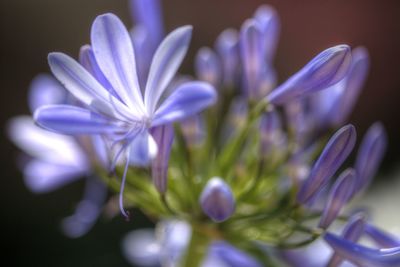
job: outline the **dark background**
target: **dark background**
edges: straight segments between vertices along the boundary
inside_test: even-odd
[[[115,12],[130,28],[132,24],[126,0],[0,0],[0,82],[1,103],[0,124],[2,128],[0,148],[1,165],[0,208],[0,229],[2,262],[8,261],[10,266],[128,266],[120,252],[120,241],[123,233],[146,224],[146,220],[136,212],[129,224],[119,217],[109,221],[103,220],[85,237],[75,240],[65,238],[59,231],[59,220],[71,213],[82,192],[83,183],[75,183],[56,192],[44,195],[33,195],[24,187],[21,175],[14,163],[18,151],[5,137],[4,123],[12,116],[28,113],[26,99],[27,89],[31,80],[37,73],[48,72],[46,57],[50,51],[62,51],[76,57],[80,46],[89,41],[89,30],[93,19],[99,14],[106,12]],[[164,14],[168,31],[181,24],[192,24],[195,28],[191,51],[185,63],[184,71],[191,72],[193,52],[202,45],[211,45],[220,31],[227,27],[239,27],[243,20],[251,16],[258,5],[268,2],[277,9],[281,19],[282,31],[276,58],[276,66],[281,82],[321,50],[340,43],[346,43],[352,46],[364,45],[368,48],[372,61],[369,79],[350,121],[356,125],[360,136],[373,121],[382,120],[388,131],[390,144],[383,170],[389,172],[396,167],[400,159],[397,152],[400,142],[400,129],[398,125],[400,113],[400,2],[395,0],[276,0],[272,1],[248,0],[164,0]]]

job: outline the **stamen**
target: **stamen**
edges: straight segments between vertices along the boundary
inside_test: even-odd
[[[123,176],[121,182],[119,200],[119,207],[121,212],[126,219],[127,220],[129,220],[129,212],[125,211],[124,208],[123,199],[123,195],[126,179],[127,172],[129,165],[130,155],[130,151],[128,148],[127,152],[126,159]]]

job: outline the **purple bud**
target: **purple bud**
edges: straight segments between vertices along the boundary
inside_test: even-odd
[[[180,122],[182,133],[184,137],[187,144],[187,145],[192,146],[198,146],[202,144],[205,138],[204,120],[202,116],[199,114],[196,115],[188,118]]]
[[[341,174],[332,187],[329,193],[327,202],[325,207],[321,218],[319,223],[319,227],[325,229],[335,220],[339,213],[342,208],[346,205],[350,198],[354,189],[356,176],[354,169],[348,168]]]
[[[201,194],[200,199],[200,204],[204,212],[213,220],[217,222],[221,222],[226,220],[233,214],[235,207],[235,202],[233,194],[229,185],[224,182],[221,178],[217,177],[212,177],[207,183]]]
[[[278,114],[274,109],[265,113],[261,116],[260,123],[260,130],[261,146],[260,151],[261,149],[261,156],[267,157],[275,143],[279,140],[281,132],[281,121]]]
[[[275,54],[280,29],[280,25],[278,16],[276,10],[272,7],[268,5],[261,5],[256,11],[253,18],[257,21],[260,26],[261,31],[262,35],[262,45],[264,52],[263,58],[269,63],[272,61]]]
[[[370,224],[367,224],[365,228],[365,232],[378,246],[386,248],[395,247],[400,247],[400,239],[397,238],[376,227]]]
[[[354,126],[349,124],[338,130],[331,138],[325,147],[317,161],[314,165],[308,178],[301,187],[297,197],[298,202],[305,204],[309,203],[318,192],[323,189],[330,179],[349,155],[355,145],[356,137],[356,132]]]
[[[151,129],[151,133],[158,147],[158,152],[156,158],[152,162],[152,176],[153,182],[157,190],[161,193],[165,193],[167,188],[167,182],[168,166],[171,149],[174,137],[174,130],[171,124],[159,126]]]
[[[195,63],[195,68],[196,74],[199,79],[210,83],[216,87],[218,87],[220,83],[221,79],[221,67],[219,59],[215,52],[211,49],[206,47],[202,47],[198,52],[196,56]]]
[[[355,193],[359,192],[364,189],[368,186],[375,175],[382,160],[386,149],[387,143],[387,138],[385,130],[383,126],[380,122],[376,122],[369,128],[363,139],[359,149],[357,155],[355,166],[358,175],[356,184]]]
[[[244,267],[242,266],[251,267],[259,267],[263,266],[252,257],[243,251],[240,250],[223,241],[217,241],[212,243],[209,249],[211,256],[220,259],[224,265],[222,266],[239,267]]]
[[[386,249],[374,249],[362,246],[337,236],[330,233],[326,233],[324,237],[325,241],[329,244],[338,255],[344,259],[349,261],[354,264],[358,266],[369,267],[373,267],[400,266],[400,246]]]
[[[328,49],[320,53],[299,71],[268,95],[268,101],[273,104],[282,104],[291,100],[305,96],[308,94],[330,87],[340,81],[346,75],[351,63],[351,56],[350,47],[346,45],[339,45]]]
[[[251,99],[255,99],[260,96],[258,91],[260,76],[261,78],[261,72],[265,62],[264,55],[263,46],[262,48],[263,43],[261,40],[261,31],[258,24],[255,20],[250,19],[246,20],[241,29],[240,34],[240,39],[239,44],[241,60],[243,68],[243,87],[244,93],[247,97]]]
[[[233,87],[237,79],[236,76],[239,66],[239,52],[238,45],[239,39],[237,31],[233,29],[227,29],[220,34],[217,39],[215,44],[215,48],[219,56],[220,56],[221,62],[223,81],[224,86],[229,87]]]

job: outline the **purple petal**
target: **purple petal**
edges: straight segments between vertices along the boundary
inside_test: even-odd
[[[368,267],[373,267],[400,266],[400,247],[395,247],[387,249],[373,249],[362,246],[346,240],[330,233],[326,233],[324,237],[325,241],[333,248],[336,253],[344,259],[349,261],[359,266]]]
[[[233,267],[259,267],[263,266],[252,257],[243,251],[240,250],[223,241],[216,241],[211,244],[209,249],[210,253],[214,256],[221,259],[223,263],[224,263],[228,266]]]
[[[79,168],[76,166],[55,164],[46,162],[39,160],[33,160],[27,164],[24,169],[24,180],[26,185],[32,192],[39,193],[45,193],[50,192],[59,188],[71,182],[76,180],[86,174],[86,170]]]
[[[367,224],[365,228],[365,232],[375,243],[381,247],[387,248],[394,247],[400,247],[400,239],[395,237],[376,227],[370,224]]]
[[[151,160],[155,158],[158,152],[157,144],[152,136],[149,134],[147,130],[145,130],[138,133],[131,142],[129,147],[130,151],[129,160],[130,164],[137,166],[148,166]]]
[[[351,152],[355,144],[356,138],[356,132],[353,125],[346,125],[337,131],[331,138],[313,167],[311,171],[310,175],[301,187],[296,199],[301,203],[306,204],[328,183],[330,178],[331,178]]]
[[[354,169],[349,168],[342,173],[336,181],[329,192],[328,199],[321,218],[318,226],[321,228],[326,229],[336,218],[342,208],[346,205],[350,198],[354,189],[356,176]]]
[[[268,62],[272,61],[275,54],[276,48],[278,41],[280,26],[279,19],[276,10],[272,7],[268,5],[261,5],[256,11],[254,15],[254,19],[259,23],[262,34],[262,38],[264,54],[263,58]]]
[[[183,26],[173,31],[165,38],[156,51],[151,64],[148,78],[145,91],[144,101],[148,114],[154,114],[158,102],[164,91],[175,75],[188,49],[192,31],[192,26]]]
[[[221,178],[217,177],[213,177],[208,181],[203,190],[200,197],[200,204],[203,211],[206,214],[213,220],[217,222],[221,222],[227,220],[233,213],[235,209],[235,200],[232,192],[228,184],[225,183]]]
[[[136,25],[131,31],[131,36],[134,48],[138,78],[139,80],[140,88],[145,88],[147,78],[152,58],[154,54],[156,47],[153,48],[150,44],[151,40],[150,39],[151,37],[149,32],[145,28],[140,25]]]
[[[376,122],[369,128],[362,141],[357,155],[355,166],[358,175],[356,188],[354,193],[360,192],[367,187],[371,182],[373,178],[376,174],[380,164],[384,156],[386,150],[387,144],[387,137],[386,132],[383,126],[380,122]]]
[[[195,67],[196,75],[199,79],[209,83],[215,86],[219,86],[221,79],[221,68],[219,59],[215,52],[211,49],[207,47],[202,47],[198,52],[196,56],[195,63]]]
[[[162,104],[155,114],[152,125],[155,126],[178,121],[196,114],[208,107],[216,102],[217,95],[214,88],[209,84],[202,82],[187,82],[178,87]]]
[[[83,198],[78,204],[74,213],[74,214],[62,220],[62,228],[64,232],[68,237],[73,238],[77,238],[82,236],[86,234],[92,227],[98,218],[100,214],[105,200],[107,195],[107,188],[103,182],[98,179],[93,178],[89,178],[86,182],[85,190]]]
[[[130,4],[132,16],[135,20],[135,24],[145,28],[148,33],[150,33],[150,40],[149,45],[153,47],[154,51],[164,36],[164,28],[162,15],[161,4],[161,0],[130,0]]]
[[[119,96],[127,106],[140,116],[146,114],[138,81],[134,52],[132,42],[128,31],[118,17],[113,14],[106,14],[97,17],[92,25],[91,36],[91,40],[94,54],[97,62],[100,68]]]
[[[243,25],[240,32],[240,39],[239,44],[241,59],[243,67],[243,84],[244,94],[250,98],[250,99],[254,99],[260,96],[258,90],[258,84],[260,77],[261,71],[265,60],[264,56],[263,43],[261,39],[261,31],[258,26],[255,20],[248,19]]]
[[[350,48],[346,45],[339,45],[323,51],[319,54],[298,72],[277,88],[268,95],[268,101],[273,104],[282,104],[291,100],[302,97],[308,94],[327,88],[340,81],[346,75],[351,63],[351,57]]]
[[[233,29],[227,29],[220,34],[217,39],[215,44],[215,48],[219,55],[221,59],[223,83],[226,87],[233,87],[237,80],[236,76],[239,68],[239,44],[238,46],[239,41],[238,32]]]
[[[167,188],[167,182],[168,166],[171,149],[174,137],[174,130],[172,124],[166,124],[168,125],[159,126],[152,129],[151,133],[156,143],[157,143],[158,151],[156,158],[152,161],[152,176],[153,182],[157,190],[161,193],[165,193]]]
[[[264,157],[268,157],[268,153],[269,153],[276,142],[277,136],[279,133],[281,129],[281,122],[278,113],[274,110],[265,113],[261,116],[260,125],[261,148],[261,153]]]
[[[67,96],[67,92],[62,86],[59,82],[50,75],[46,74],[40,74],[35,77],[30,86],[28,99],[31,112],[33,113],[36,109],[44,105],[55,104],[61,104],[65,102]]]
[[[67,105],[49,105],[40,108],[35,112],[34,117],[35,121],[42,127],[48,130],[59,133],[72,135],[87,134],[95,134],[114,133],[122,129],[109,119],[86,109]]]
[[[51,70],[58,80],[64,85],[67,90],[79,100],[97,112],[102,113],[111,117],[122,118],[137,118],[137,116],[130,111],[126,106],[108,92],[90,73],[73,59],[65,54],[59,53],[50,53],[48,59]]]

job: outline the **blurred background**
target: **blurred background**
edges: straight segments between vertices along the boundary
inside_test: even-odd
[[[115,12],[130,28],[132,24],[127,0],[0,0],[0,102],[1,148],[0,231],[2,259],[9,266],[129,266],[120,252],[120,241],[124,234],[130,230],[151,225],[137,210],[133,213],[131,222],[126,222],[119,216],[111,220],[101,220],[87,236],[74,240],[64,237],[59,229],[59,222],[63,217],[71,214],[82,193],[83,183],[74,183],[55,192],[43,195],[34,195],[24,187],[22,176],[14,164],[19,151],[5,138],[5,124],[10,117],[21,114],[28,114],[26,95],[31,80],[37,73],[48,72],[47,54],[52,51],[62,51],[77,58],[80,45],[89,43],[89,32],[92,21],[97,15],[107,12]],[[203,45],[211,46],[219,33],[227,27],[239,28],[242,22],[251,15],[260,4],[269,3],[277,9],[281,20],[281,34],[275,63],[280,83],[301,67],[320,51],[335,44],[346,43],[353,47],[363,45],[369,50],[372,62],[369,78],[351,119],[360,137],[372,122],[382,120],[389,134],[389,146],[382,170],[386,175],[377,178],[392,183],[389,173],[395,172],[400,159],[400,129],[399,125],[400,101],[400,2],[396,0],[307,0],[303,1],[289,0],[198,0],[163,0],[164,16],[168,32],[179,25],[194,24],[194,34],[190,54],[186,59],[182,72],[192,73],[192,59],[196,50]]]

